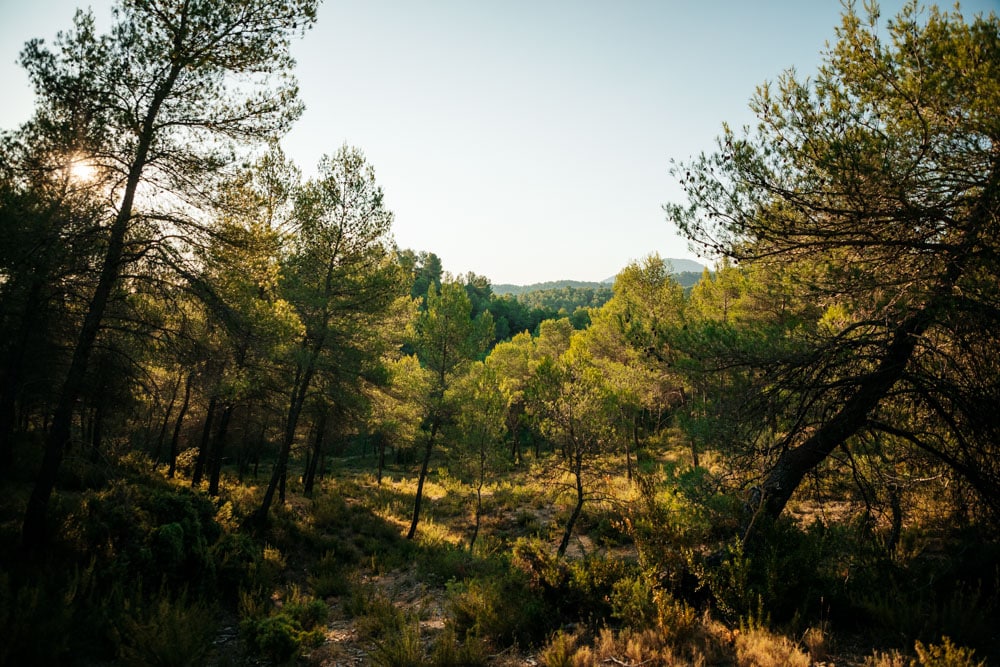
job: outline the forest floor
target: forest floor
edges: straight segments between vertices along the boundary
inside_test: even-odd
[[[428,572],[427,557],[412,551],[404,562],[397,562],[396,545],[388,544],[364,555],[349,574],[352,591],[365,590],[369,596],[386,599],[407,619],[417,619],[424,655],[429,655],[435,640],[444,633],[454,617],[449,582],[440,573]],[[379,529],[403,535],[408,527],[415,480],[398,471],[388,471],[381,484],[377,484],[363,460],[340,468],[324,484],[324,490],[333,490],[350,505],[350,519],[339,518],[324,528],[316,517],[317,505],[324,502],[320,493],[315,502],[291,495],[288,508],[298,521],[334,538],[334,543],[362,544],[362,534],[373,529],[365,522],[381,522]],[[550,542],[554,551],[570,509],[571,497],[529,470],[514,473],[503,486],[491,490],[486,497],[479,539],[486,540],[499,535],[504,549],[518,538],[539,537]],[[350,608],[358,605],[347,595],[332,595],[324,598],[329,608],[322,645],[303,651],[298,663],[325,667],[371,664],[387,636],[372,632],[370,619]],[[467,543],[475,511],[471,492],[441,470],[426,483],[424,512],[415,543],[420,547],[445,546],[461,550]],[[594,500],[571,540],[565,557],[569,562],[593,555],[636,562],[638,552],[632,542],[610,544],[599,534],[591,534],[602,514],[610,511],[607,503]],[[863,666],[867,651],[861,639],[839,636],[835,646],[827,644],[809,665]],[[216,642],[215,663],[219,665],[242,664],[267,665],[266,661],[246,657],[236,620],[225,623]],[[549,664],[541,654],[543,647],[521,648],[515,645],[490,651],[486,664],[504,666]],[[288,553],[288,575],[305,586],[312,556],[306,553]],[[639,665],[623,656],[604,659],[602,665]],[[730,639],[737,634],[721,630]],[[812,508],[802,508],[803,514],[810,514]],[[804,648],[800,638],[791,641]],[[706,664],[735,664],[726,661]]]

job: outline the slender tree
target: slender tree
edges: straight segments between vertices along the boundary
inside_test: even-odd
[[[292,374],[279,456],[255,519],[258,523],[265,522],[276,492],[284,479],[302,413],[319,374],[325,376],[325,392],[333,393],[337,382],[357,383],[378,365],[384,344],[383,329],[380,324],[394,315],[391,306],[404,288],[402,275],[390,249],[391,212],[385,208],[383,192],[376,182],[374,172],[359,150],[344,146],[333,156],[320,161],[320,176],[304,185],[297,199],[295,217],[297,225],[290,254],[282,269],[281,295],[296,309],[304,331],[290,352],[289,365]]]
[[[431,458],[443,425],[451,418],[448,392],[455,378],[471,360],[483,353],[493,338],[493,323],[488,311],[472,318],[472,304],[462,284],[455,282],[442,283],[440,292],[432,287],[428,293],[426,310],[420,313],[414,326],[414,345],[421,363],[431,373],[430,390],[420,435],[424,444],[411,524],[406,539],[414,539],[419,521],[424,486]]]

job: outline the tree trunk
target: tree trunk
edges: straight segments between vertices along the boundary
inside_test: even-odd
[[[211,441],[211,436],[215,412],[217,408],[217,398],[212,396],[207,409],[199,450],[192,475],[191,484],[192,488],[196,488],[200,485],[207,460]]]
[[[523,407],[520,402],[516,402],[507,410],[507,426],[512,438],[512,449],[511,453],[515,465],[520,465],[523,460],[521,448],[521,430],[520,426]]]
[[[575,524],[581,513],[585,498],[582,477],[582,452],[578,450],[575,454],[574,467],[574,473],[576,485],[577,500],[573,511],[568,521],[560,544],[557,551],[558,556],[564,556],[568,547],[573,531]]]
[[[100,456],[100,451],[102,446],[104,417],[105,408],[103,399],[99,399],[99,403],[94,409],[91,427],[91,446],[90,459],[92,463],[98,463]]]
[[[386,439],[383,433],[377,433],[377,454],[378,458],[377,463],[377,484],[381,487],[385,458]]]
[[[324,410],[320,416],[316,428],[311,457],[306,468],[306,472],[303,481],[303,492],[306,497],[312,497],[316,473],[319,461],[322,455],[322,451],[327,421],[327,412]]]
[[[298,369],[295,380],[287,414],[284,435],[278,458],[267,487],[260,507],[250,519],[260,527],[266,524],[270,507],[273,502],[275,493],[279,491],[280,485],[280,500],[284,502],[284,483],[287,466],[300,415],[322,343],[322,340],[315,347],[306,367]]]
[[[625,441],[626,467],[627,473],[627,479],[630,483],[633,478],[632,454],[627,437]],[[633,419],[631,433],[635,451],[638,452],[639,445],[638,428],[638,419],[634,416]]]
[[[479,475],[476,488],[476,504],[473,530],[470,538],[469,551],[471,553],[477,540],[481,525],[482,509],[482,490],[485,484],[486,468],[486,453],[484,447],[484,443],[480,443],[481,447],[480,451],[479,470]]]
[[[190,372],[185,381],[185,392],[181,407],[174,425],[169,452],[169,458],[168,477],[173,478],[176,472],[176,460],[178,452],[179,437],[185,416],[189,408],[191,392],[194,376],[194,372]]]
[[[902,375],[916,347],[919,338],[931,324],[933,305],[929,305],[902,322],[894,333],[893,338],[876,370],[860,380],[857,391],[832,418],[798,446],[784,451],[770,471],[762,485],[761,501],[754,518],[750,521],[744,536],[744,541],[750,541],[759,529],[759,517],[772,521],[780,515],[804,476],[864,426],[870,414]]]
[[[158,464],[164,443],[166,438],[166,434],[177,396],[180,387],[181,379],[178,377],[174,384],[170,398],[165,410],[162,422],[160,427],[152,457],[154,464]]]
[[[208,458],[210,475],[208,494],[213,497],[218,495],[222,461],[225,446],[225,442],[232,414],[235,408],[235,404],[229,403],[226,406],[222,414],[218,428],[212,443]]]
[[[13,435],[15,430],[17,397],[21,389],[21,379],[29,337],[38,335],[36,328],[36,313],[40,308],[38,301],[41,297],[40,281],[36,279],[32,283],[27,302],[27,311],[22,319],[22,324],[6,356],[3,375],[3,383],[0,389],[0,476],[13,466]]]
[[[415,497],[413,514],[411,524],[406,537],[407,540],[412,540],[415,536],[419,519],[422,501],[422,493],[424,484],[428,471],[432,452],[438,428],[438,419],[436,417],[432,419],[431,428],[426,445],[423,459],[418,479],[418,484]]]

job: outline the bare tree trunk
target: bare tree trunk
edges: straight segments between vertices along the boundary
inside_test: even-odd
[[[413,514],[411,524],[406,537],[407,540],[412,540],[416,533],[422,502],[422,493],[424,484],[428,471],[432,452],[438,429],[438,419],[436,416],[432,419],[431,426],[431,430],[428,436],[423,459],[418,479],[418,484],[415,497]]]
[[[327,412],[325,409],[320,416],[316,428],[312,453],[307,465],[303,481],[303,492],[305,496],[312,497],[316,473],[322,453],[327,421]]]
[[[625,441],[626,466],[627,474],[627,479],[630,483],[633,478],[633,471],[631,453],[628,438],[626,438]],[[638,419],[633,415],[633,420],[631,434],[635,446],[635,450],[638,451],[639,442],[638,433]]]
[[[11,343],[6,356],[3,374],[3,383],[0,389],[0,476],[9,470],[13,463],[13,435],[15,430],[17,397],[21,390],[22,376],[28,342],[32,336],[36,336],[41,305],[43,280],[41,276],[33,276],[26,300],[25,310],[18,332]]]
[[[192,475],[191,486],[195,488],[200,485],[206,463],[211,442],[211,436],[215,412],[217,408],[217,397],[212,396],[207,409],[199,450]]]
[[[91,446],[90,459],[92,463],[97,463],[100,458],[100,451],[102,446],[103,436],[104,413],[105,411],[103,398],[99,398],[98,405],[94,408],[91,426]]]
[[[189,408],[192,386],[195,374],[191,371],[188,375],[185,381],[185,392],[181,407],[174,425],[169,452],[169,465],[167,474],[169,478],[174,478],[176,471],[176,460],[178,452],[179,438],[184,419]]]
[[[573,459],[575,483],[577,498],[573,511],[568,521],[560,544],[557,551],[558,556],[564,556],[568,547],[575,525],[581,513],[585,498],[582,477],[582,470],[583,454],[578,445]]]
[[[484,443],[480,443],[480,447],[479,474],[476,489],[476,503],[473,532],[470,538],[469,549],[470,553],[472,552],[480,531],[482,512],[482,490],[485,484],[486,468],[486,463],[487,457]]]
[[[179,376],[173,385],[170,399],[165,409],[163,419],[160,427],[152,457],[154,464],[158,464],[159,460],[166,437],[167,431],[180,386],[181,380]]]
[[[212,443],[208,458],[210,476],[208,492],[209,496],[217,496],[219,491],[219,486],[225,442],[232,414],[235,408],[235,404],[229,403],[223,411],[218,428]]]
[[[382,481],[385,458],[386,439],[383,433],[379,432],[377,435],[377,454],[378,458],[377,465],[377,483],[380,487]]]
[[[258,525],[266,524],[270,507],[273,502],[275,493],[280,491],[279,498],[282,503],[285,497],[285,479],[288,462],[298,424],[299,417],[305,401],[305,397],[315,368],[315,363],[322,345],[322,340],[314,348],[305,368],[300,367],[297,371],[289,406],[282,443],[279,451],[279,455],[260,507],[250,519]]]

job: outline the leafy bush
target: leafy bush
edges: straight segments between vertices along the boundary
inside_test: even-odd
[[[173,600],[165,591],[161,591],[159,598],[147,607],[140,607],[124,617],[121,630],[122,643],[121,658],[126,665],[166,667],[181,667],[201,663],[212,644],[216,623],[217,613],[215,609],[201,602],[189,603],[185,594]]]
[[[271,609],[269,613],[262,613],[261,607],[252,603],[244,606],[246,616],[241,623],[241,631],[249,647],[272,660],[279,663],[286,662],[296,655],[302,646],[315,646],[322,642],[324,636],[323,627],[328,615],[329,610],[325,603],[302,593],[297,587],[291,587],[282,606]]]
[[[487,644],[477,637],[467,637],[462,641],[458,641],[453,624],[448,624],[434,641],[431,647],[430,664],[436,667],[473,667],[487,665]]]
[[[596,627],[616,616],[616,601],[620,607],[623,603],[621,581],[638,575],[638,565],[619,559],[596,555],[573,561],[558,559],[544,542],[522,539],[515,543],[513,550],[512,566],[525,574],[531,587],[547,606],[551,625],[556,626],[571,622],[586,622]]]
[[[926,646],[919,641],[915,642],[915,652],[917,653],[919,665],[923,667],[985,667],[985,661],[974,661],[974,650],[957,646],[947,637],[943,637],[940,644],[930,644]]]
[[[6,572],[0,572],[0,625],[3,629],[4,640],[0,642],[0,665],[57,664],[65,660],[69,652],[69,637],[65,631],[71,624],[73,598],[66,599],[62,596],[58,586],[52,586],[50,581],[13,583]]]
[[[405,615],[393,603],[384,592],[372,586],[356,586],[351,590],[351,595],[344,605],[344,611],[356,619],[355,626],[359,636],[365,638],[374,638],[391,635],[402,631],[406,621]]]
[[[283,613],[256,620],[252,620],[243,626],[243,632],[249,646],[261,654],[278,663],[284,663],[293,657],[299,651],[300,639],[302,628],[291,618]]]
[[[545,667],[575,667],[574,657],[580,637],[579,633],[569,633],[560,631],[553,635],[538,657],[539,663]]]
[[[821,608],[821,599],[830,597],[838,588],[821,567],[826,554],[827,530],[817,523],[805,532],[786,522],[777,522],[749,547],[737,539],[731,542],[712,558],[697,557],[689,551],[689,567],[698,579],[702,589],[708,591],[715,606],[728,621],[735,622],[748,620],[764,611],[776,622],[789,622],[804,610]],[[765,600],[767,610],[761,610]]]
[[[515,643],[532,644],[542,639],[552,628],[557,616],[532,589],[522,573],[515,570],[504,575],[472,579],[466,582],[454,582],[448,585],[450,607],[455,628],[460,638],[478,637],[489,641],[497,646],[507,646]]]
[[[612,617],[620,621],[624,626],[638,629],[651,626],[657,615],[656,605],[654,601],[654,591],[647,578],[641,575],[625,576],[614,583],[610,599]]]
[[[398,632],[392,633],[380,641],[376,642],[374,650],[371,656],[373,664],[382,667],[414,667],[424,664],[419,623],[414,620],[405,623]]]
[[[345,595],[350,589],[350,583],[341,563],[334,552],[328,550],[317,562],[313,573],[308,577],[308,582],[315,595],[321,598]]]
[[[211,547],[210,552],[216,568],[217,584],[223,595],[228,599],[234,599],[240,590],[254,588],[268,590],[273,587],[274,581],[265,581],[273,572],[264,572],[263,557],[263,549],[248,536],[241,533],[224,533],[220,539]]]

